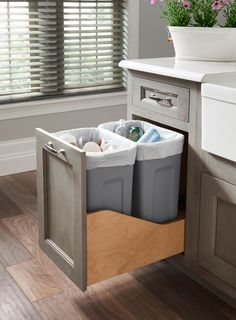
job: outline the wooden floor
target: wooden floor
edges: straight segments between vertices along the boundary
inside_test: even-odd
[[[0,320],[36,320],[40,319],[61,320],[122,320],[167,320],[174,319],[201,320],[236,319],[236,310],[215,296],[170,265],[166,262],[161,262],[89,287],[88,292],[82,293],[59,270],[43,253],[38,246],[37,231],[35,172],[30,172],[11,176],[0,178],[0,307]]]

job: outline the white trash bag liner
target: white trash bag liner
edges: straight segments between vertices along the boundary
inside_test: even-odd
[[[91,141],[98,143],[103,137],[108,144],[113,148],[100,152],[86,152],[86,168],[89,170],[98,168],[103,167],[112,167],[119,166],[134,165],[135,160],[136,156],[136,144],[131,141],[102,128],[81,128],[77,129],[74,129],[57,132],[53,134],[55,136],[60,139],[64,135],[71,135],[75,137],[78,144],[81,137],[85,143]]]
[[[113,132],[115,131],[117,127],[125,125],[127,127],[141,127],[145,132],[151,128],[155,128],[160,134],[160,141],[151,143],[143,143],[136,142],[137,146],[137,152],[136,159],[139,161],[157,159],[165,158],[171,156],[177,155],[182,153],[183,149],[184,139],[184,135],[149,123],[144,121],[136,120],[126,120],[128,121],[122,120],[117,121],[109,122],[99,125],[98,128],[103,128]]]

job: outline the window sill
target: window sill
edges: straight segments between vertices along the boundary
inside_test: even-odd
[[[32,117],[42,115],[52,114],[59,113],[76,111],[90,109],[94,109],[106,107],[111,107],[123,105],[127,103],[127,93],[125,90],[120,92],[94,94],[79,96],[68,97],[51,99],[45,100],[39,100],[0,105],[0,120],[6,120],[19,118]]]

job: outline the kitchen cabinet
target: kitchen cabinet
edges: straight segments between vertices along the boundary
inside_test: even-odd
[[[236,300],[236,235],[236,163],[232,162],[209,153],[202,149],[202,106],[201,85],[224,72],[224,66],[219,63],[214,64],[191,62],[180,62],[177,68],[179,62],[175,62],[170,58],[129,61],[125,61],[120,65],[128,69],[128,118],[133,119],[144,119],[179,131],[185,134],[186,143],[182,161],[183,161],[181,176],[180,200],[185,199],[185,216],[186,220],[185,235],[185,250],[184,255],[174,260],[176,264],[194,278],[205,284],[209,289],[218,288],[213,292],[220,292]],[[232,65],[232,72],[236,71]]]
[[[127,119],[143,119],[164,127],[170,128],[185,134],[185,143],[182,161],[179,206],[180,212],[184,211],[177,220],[166,224],[157,224],[112,212],[102,211],[87,216],[85,205],[85,171],[85,155],[74,148],[64,144],[47,132],[38,132],[38,179],[40,226],[40,244],[43,249],[82,290],[86,290],[88,285],[134,269],[184,252],[179,261],[190,275],[212,285],[228,296],[236,300],[236,163],[211,154],[202,149],[202,115],[201,84],[226,72],[236,72],[236,66],[226,66],[220,63],[192,62],[177,62],[172,58],[129,61],[124,62],[120,65],[128,69],[128,98]],[[75,197],[67,198],[70,204],[67,208],[68,213],[65,217],[63,202],[59,205],[61,200],[56,198],[55,192],[64,194],[69,191]],[[50,141],[57,150],[64,149],[68,151],[69,158],[65,161],[63,154],[55,152],[46,146]],[[59,167],[63,167],[61,176],[55,174]],[[50,221],[54,221],[55,229]],[[45,197],[49,194],[50,198]]]
[[[236,186],[224,181],[204,173],[202,174],[201,189],[200,222],[199,249],[199,262],[200,266],[207,270],[226,283],[236,289],[236,252],[235,248],[236,240]]]

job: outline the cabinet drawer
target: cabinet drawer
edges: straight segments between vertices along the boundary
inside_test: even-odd
[[[133,77],[132,98],[132,103],[137,106],[143,107],[155,112],[163,114],[173,118],[187,122],[189,121],[189,103],[190,89],[178,86],[177,86],[155,81],[143,79],[138,77]]]
[[[83,291],[91,284],[169,257],[184,251],[184,227],[185,221],[182,214],[176,221],[164,224],[157,224],[139,219],[116,212],[105,210],[87,214],[86,207],[86,153],[79,149],[40,129],[37,129],[37,177],[38,199],[39,231],[39,237],[40,247],[75,284]]]
[[[236,186],[206,174],[202,174],[201,198],[200,217],[200,228],[199,251],[199,262],[202,267],[232,287],[236,289],[236,218]]]

